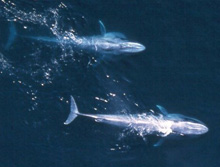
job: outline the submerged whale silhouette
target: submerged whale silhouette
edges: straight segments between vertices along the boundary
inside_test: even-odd
[[[70,102],[70,111],[69,115],[67,119],[64,123],[66,125],[70,124],[77,116],[83,116],[91,118],[98,122],[110,124],[119,126],[120,127],[129,127],[135,129],[136,131],[140,131],[145,132],[143,133],[147,135],[154,134],[163,137],[165,137],[172,134],[181,136],[190,135],[200,135],[205,133],[208,132],[208,128],[200,121],[196,119],[182,115],[178,114],[168,114],[168,112],[161,106],[157,105],[157,106],[161,112],[161,114],[157,115],[153,114],[131,115],[114,115],[92,114],[84,114],[79,112],[77,106],[73,97],[71,95]],[[157,142],[154,146],[157,146],[161,145],[162,141]]]
[[[104,56],[111,55],[129,54],[133,53],[137,53],[142,51],[145,50],[145,46],[141,44],[136,42],[132,42],[127,40],[124,34],[117,32],[108,32],[107,34],[104,24],[100,21],[99,20],[101,35],[90,36],[86,37],[81,37],[73,35],[72,37],[66,36],[57,38],[53,38],[45,36],[30,36],[18,35],[22,37],[31,39],[44,42],[56,43],[67,44],[73,45],[75,48],[83,50],[87,50],[95,52],[100,53]],[[11,21],[9,29],[10,33],[7,44],[6,43],[5,49],[9,49],[11,45],[14,41],[17,34],[14,24]]]

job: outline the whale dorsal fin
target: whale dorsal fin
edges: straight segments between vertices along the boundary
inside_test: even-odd
[[[168,114],[167,110],[163,107],[159,105],[156,105],[156,107],[160,110],[163,115],[168,115]]]
[[[106,29],[102,21],[100,20],[99,19],[100,29],[101,35],[105,35],[106,33]]]

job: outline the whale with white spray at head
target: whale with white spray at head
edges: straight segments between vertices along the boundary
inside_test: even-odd
[[[93,114],[84,114],[79,112],[75,101],[73,97],[71,95],[70,102],[70,111],[69,115],[67,119],[64,123],[66,125],[70,124],[77,116],[83,116],[91,118],[98,122],[105,123],[118,126],[127,128],[128,127],[135,129],[136,131],[140,131],[145,132],[146,135],[150,135],[155,134],[155,135],[163,137],[163,138],[173,134],[176,135],[180,136],[197,135],[201,135],[208,132],[208,127],[200,121],[196,119],[182,115],[178,114],[168,114],[166,110],[162,107],[158,105],[157,106],[161,112],[162,113],[157,115],[150,113],[152,114],[132,115],[115,115]],[[158,143],[154,144],[154,146],[158,146],[161,145],[162,141],[161,139]]]

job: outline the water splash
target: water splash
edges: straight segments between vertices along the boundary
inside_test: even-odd
[[[172,122],[166,119],[162,114],[158,113],[156,113],[152,110],[149,112],[141,114],[131,115],[129,116],[133,123],[132,123],[126,128],[123,131],[119,136],[118,138],[119,140],[123,140],[127,137],[133,135],[138,136],[142,138],[144,142],[147,142],[147,136],[148,136],[153,134],[161,137],[165,137],[171,133],[172,133],[172,128],[171,130]],[[139,122],[139,125],[135,124],[135,120]],[[148,125],[144,124],[144,123],[148,122],[149,123]],[[141,122],[143,122],[143,125],[141,125]]]
[[[60,78],[65,70],[73,67],[72,71],[83,68],[80,64],[83,60],[78,59],[81,57],[75,57],[75,49],[71,46],[60,43],[58,46],[53,46],[41,43],[35,43],[31,41],[26,41],[21,39],[17,39],[14,46],[6,52],[4,51],[4,56],[0,53],[0,72],[9,76],[14,84],[19,85],[19,90],[29,96],[32,104],[29,110],[36,110],[38,105],[39,95],[43,89],[41,88],[48,86],[53,86],[56,79]],[[68,15],[62,17],[64,13],[68,13],[69,11],[68,7],[62,2],[53,8],[42,8],[42,10],[36,10],[36,8],[32,7],[27,8],[23,7],[22,3],[10,1],[0,0],[0,17],[7,22],[13,21],[18,29],[18,35],[25,35],[20,31],[31,33],[36,33],[38,31],[46,32],[58,39],[69,38],[74,41],[77,33],[74,27],[69,26],[68,22],[74,22],[78,19]],[[17,51],[22,49],[22,53]],[[83,16],[77,16],[78,18]]]
[[[31,106],[28,110],[31,111],[31,110],[35,110],[38,106],[37,93],[38,91],[32,87],[29,83],[27,83],[25,79],[19,75],[17,74],[20,73],[20,70],[17,70],[5,56],[1,53],[0,54],[0,76],[3,78],[5,78],[7,75],[10,79],[11,77],[11,84],[12,84],[16,87],[18,87],[22,94],[26,96],[23,97],[27,97],[30,100]]]

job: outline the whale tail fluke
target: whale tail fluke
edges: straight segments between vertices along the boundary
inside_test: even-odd
[[[9,35],[8,40],[5,46],[5,49],[8,50],[12,44],[13,44],[15,39],[17,35],[17,32],[15,26],[13,22],[10,22],[9,31]]]
[[[75,101],[73,97],[71,95],[70,98],[70,111],[69,115],[67,119],[64,123],[66,125],[70,124],[77,116],[79,114],[77,106]]]

